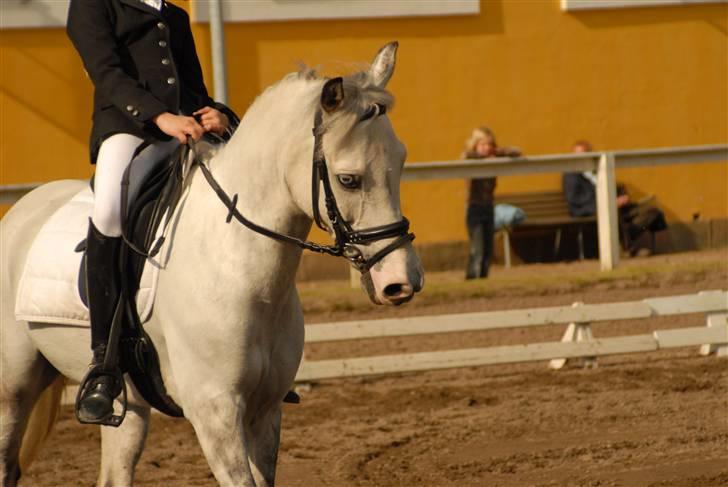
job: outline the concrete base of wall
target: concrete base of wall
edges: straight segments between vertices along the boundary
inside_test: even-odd
[[[656,234],[655,244],[656,252],[661,254],[722,247],[728,245],[728,219],[716,219],[711,221],[679,222],[672,222],[666,231]],[[533,261],[535,255],[542,261],[567,260],[576,259],[575,248],[575,236],[565,232],[562,236],[562,248],[555,259],[552,252],[553,236],[547,235],[529,237],[527,242],[512,241],[512,266]],[[417,245],[415,246],[424,268],[431,272],[465,269],[468,253],[468,241],[451,241]],[[349,265],[342,259],[305,252],[296,279],[300,281],[309,281],[333,279],[349,279]],[[595,239],[597,235],[584,232],[586,258],[598,258],[594,241],[590,246],[589,239]],[[498,231],[494,244],[494,261],[499,264],[503,264],[503,248],[502,237]],[[649,237],[647,234],[640,243],[649,248]],[[524,249],[531,249],[530,254]]]
[[[685,251],[720,247],[728,244],[728,219],[716,219],[708,221],[697,221],[689,223],[671,223],[666,232],[668,238],[664,239],[661,243],[658,240],[657,252],[666,253],[673,251]]]

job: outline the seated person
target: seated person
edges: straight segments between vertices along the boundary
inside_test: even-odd
[[[649,197],[633,203],[623,184],[617,184],[617,205],[619,213],[619,224],[622,243],[624,247],[630,254],[642,256],[648,255],[654,251],[654,241],[650,242],[650,249],[639,246],[639,239],[646,231],[650,232],[653,239],[656,232],[665,230],[667,226],[663,212],[657,208],[646,204],[653,198]]]
[[[620,235],[623,247],[632,255],[649,255],[653,249],[639,248],[638,240],[645,231],[650,231],[654,238],[654,233],[666,229],[667,225],[662,211],[646,204],[649,199],[632,203],[624,185],[618,184],[616,203],[619,213],[619,219]],[[569,213],[575,217],[596,215],[596,176],[592,171],[580,172],[565,173],[562,178],[562,186],[569,208]],[[592,152],[592,146],[588,141],[580,140],[573,145],[572,151],[577,153]]]

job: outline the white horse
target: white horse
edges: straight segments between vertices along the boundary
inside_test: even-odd
[[[303,316],[294,280],[302,250],[297,246],[269,238],[225,219],[228,212],[199,170],[192,170],[184,197],[170,225],[168,261],[160,273],[153,314],[145,327],[157,347],[167,390],[192,424],[215,478],[223,486],[268,486],[274,484],[281,419],[281,402],[294,380],[302,355],[304,336]],[[240,194],[237,207],[245,217],[276,232],[305,240],[316,214],[331,215],[322,200],[312,207],[311,167],[314,150],[313,123],[319,117],[319,156],[325,156],[328,173],[323,175],[322,188],[328,184],[346,225],[337,227],[326,215],[321,219],[334,236],[336,228],[373,233],[378,237],[349,240],[344,253],[360,262],[377,255],[378,262],[365,273],[369,297],[377,304],[399,304],[408,300],[423,286],[423,270],[402,225],[398,186],[406,152],[384,113],[393,100],[384,89],[395,67],[396,42],[381,48],[368,71],[328,82],[309,71],[291,74],[265,91],[250,108],[233,138],[208,162],[214,177],[229,194]],[[33,430],[49,431],[56,407],[32,409],[44,391],[54,391],[50,404],[57,400],[64,378],[78,381],[84,376],[90,356],[88,328],[17,321],[14,315],[15,296],[31,242],[49,216],[81,189],[87,182],[66,180],[47,184],[23,197],[2,220],[1,308],[0,471],[3,486],[15,484],[20,475],[21,445]],[[131,485],[147,432],[150,409],[130,383],[129,410],[120,428],[102,427],[102,459],[98,485]]]

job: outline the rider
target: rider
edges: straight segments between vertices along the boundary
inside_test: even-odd
[[[86,253],[86,279],[91,326],[92,368],[98,372],[80,386],[83,393],[76,405],[81,422],[102,423],[113,415],[113,400],[122,390],[112,371],[104,370],[102,366],[109,337],[111,323],[120,294],[121,276],[117,263],[121,245],[121,181],[126,168],[131,164],[128,198],[132,202],[145,176],[180,144],[185,144],[189,136],[196,140],[208,131],[223,136],[231,134],[236,116],[229,108],[211,99],[206,90],[190,27],[188,13],[165,0],[71,0],[68,17],[67,33],[76,49],[95,88],[92,131],[90,142],[91,163],[96,165],[93,213],[89,223]]]

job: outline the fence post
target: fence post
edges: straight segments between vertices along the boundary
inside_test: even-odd
[[[349,280],[350,286],[352,289],[356,289],[360,287],[361,273],[353,267],[349,265]]]
[[[614,154],[610,152],[603,152],[600,157],[597,169],[597,183],[596,190],[598,235],[601,270],[612,270],[619,264],[619,249],[616,198],[615,163]]]
[[[510,228],[504,227],[501,233],[503,237],[504,264],[505,268],[511,268],[511,256],[510,233]]]

